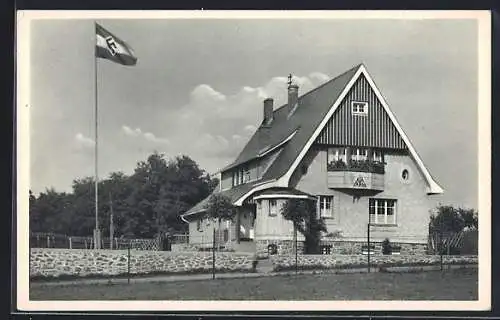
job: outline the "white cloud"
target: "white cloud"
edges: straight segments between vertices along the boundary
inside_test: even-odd
[[[147,132],[145,133],[144,134],[144,138],[149,141],[157,143],[166,144],[170,144],[170,142],[169,140],[165,138],[162,138],[155,136],[153,133]]]
[[[127,136],[136,137],[141,137],[148,141],[156,143],[165,144],[170,144],[170,143],[169,139],[165,138],[158,137],[154,134],[150,132],[144,132],[139,128],[132,129],[128,126],[124,125],[122,126],[122,130]]]
[[[122,128],[123,131],[126,135],[136,137],[142,134],[142,132],[140,128],[132,129],[129,127],[125,125],[123,125]]]
[[[77,133],[75,137],[76,142],[80,145],[84,147],[88,147],[89,148],[94,146],[95,144],[94,140],[90,138],[86,137],[81,133]]]
[[[318,85],[330,80],[330,76],[320,72],[313,72],[309,74],[309,78],[312,80],[315,85]]]
[[[206,84],[201,84],[196,87],[191,93],[191,97],[194,101],[198,101],[202,103],[210,102],[212,101],[219,102],[224,101],[226,100],[226,96],[212,88],[212,87]]]

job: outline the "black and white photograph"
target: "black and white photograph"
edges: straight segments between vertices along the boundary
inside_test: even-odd
[[[491,301],[490,80],[490,15],[488,11],[279,11],[196,11],[19,11],[17,18],[17,298],[19,310],[111,310],[115,311],[218,310],[489,310]]]

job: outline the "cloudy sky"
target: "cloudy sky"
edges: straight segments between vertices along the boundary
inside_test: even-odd
[[[229,163],[235,158],[262,118],[262,101],[267,97],[274,97],[276,106],[285,101],[287,75],[293,72],[303,93],[359,63],[364,63],[429,170],[445,190],[441,202],[477,208],[477,23],[472,20],[302,20],[298,19],[270,20],[112,20],[100,19],[98,23],[131,45],[139,60],[135,67],[125,67],[103,59],[98,61],[99,149],[99,176],[105,176],[114,171],[132,172],[137,163],[156,149],[169,157],[186,153],[210,173]],[[31,188],[36,194],[51,186],[60,191],[70,191],[72,179],[94,175],[94,28],[91,20],[42,20],[31,24],[31,128]]]

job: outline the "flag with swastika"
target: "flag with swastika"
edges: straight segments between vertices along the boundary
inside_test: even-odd
[[[120,39],[96,23],[96,57],[101,58],[107,59],[112,61],[123,65],[130,66],[136,65],[137,59],[132,48],[124,41]]]

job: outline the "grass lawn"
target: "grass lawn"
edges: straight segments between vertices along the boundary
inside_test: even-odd
[[[330,274],[266,277],[237,279],[225,279],[173,282],[155,282],[107,284],[88,284],[60,286],[53,285],[49,286],[39,285],[30,287],[30,300],[37,300],[478,300],[478,278],[477,269],[461,269],[463,270],[433,271],[414,273],[382,273],[360,274]]]

